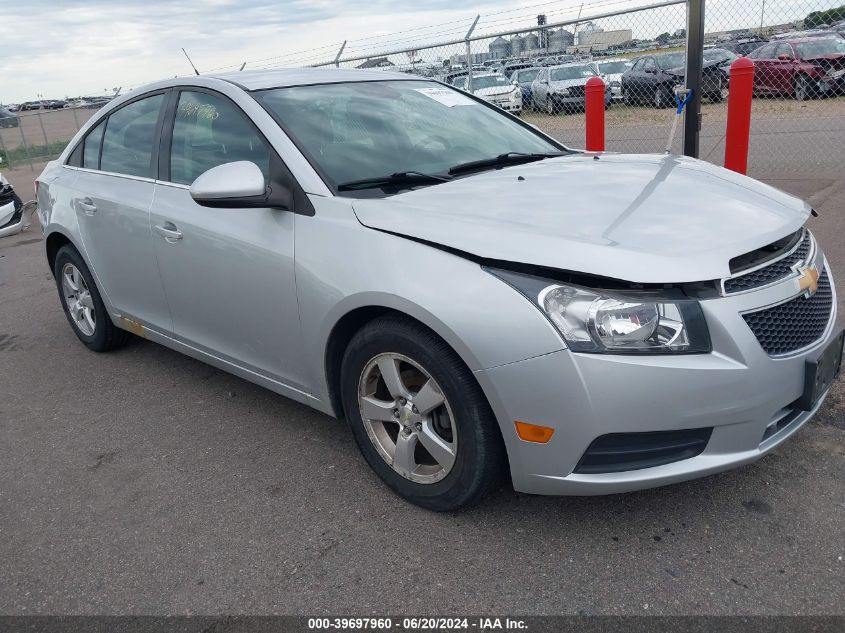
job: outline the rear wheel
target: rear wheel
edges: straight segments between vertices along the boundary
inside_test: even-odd
[[[547,95],[546,102],[546,111],[548,115],[552,115],[556,114],[556,109],[554,104],[554,100],[552,99],[551,95]]]
[[[66,316],[74,332],[81,342],[93,351],[106,352],[121,346],[129,339],[129,333],[114,326],[108,314],[90,271],[77,250],[69,245],[65,245],[58,251],[54,266],[54,272],[61,303]]]
[[[391,316],[377,319],[364,326],[353,338],[345,352],[341,370],[341,392],[344,410],[362,454],[381,479],[396,493],[415,504],[437,511],[453,510],[477,501],[497,478],[504,462],[504,449],[497,422],[477,382],[455,352],[435,334],[410,320]]]

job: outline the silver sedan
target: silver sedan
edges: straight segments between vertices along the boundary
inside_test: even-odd
[[[414,503],[436,510],[453,510],[478,499],[506,472],[517,490],[545,494],[605,494],[671,483],[753,462],[795,433],[820,407],[839,368],[842,347],[833,282],[823,252],[806,226],[811,208],[789,195],[706,163],[674,156],[593,154],[572,150],[483,100],[430,80],[382,72],[307,69],[182,78],[155,83],[113,100],[84,126],[58,160],[48,164],[35,183],[47,257],[69,325],[82,343],[97,353],[116,349],[134,334],[167,346],[346,421],[367,462],[392,490]]]

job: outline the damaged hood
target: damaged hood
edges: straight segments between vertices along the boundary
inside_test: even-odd
[[[353,205],[357,217],[364,226],[448,247],[482,258],[529,264],[643,283],[682,283],[728,277],[730,259],[774,242],[804,225],[811,209],[800,200],[757,181],[700,161],[671,155],[577,154],[494,170],[380,199],[357,199]]]

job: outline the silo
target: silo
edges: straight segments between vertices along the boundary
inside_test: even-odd
[[[549,38],[549,51],[554,52],[561,52],[573,44],[574,38],[570,32],[564,29],[561,29],[552,33]]]
[[[511,48],[510,43],[502,37],[498,37],[490,43],[489,48],[491,56],[495,59],[501,59],[509,57]]]
[[[539,39],[537,35],[533,33],[530,33],[523,37],[523,51],[528,52],[536,52],[540,48],[539,43]]]
[[[522,37],[517,35],[512,38],[510,42],[512,56],[518,56],[522,54],[524,50],[524,41]]]

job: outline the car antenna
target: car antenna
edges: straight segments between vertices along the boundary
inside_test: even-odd
[[[184,48],[184,47],[180,50],[182,50],[185,56],[188,60],[190,64],[196,75],[200,76],[200,73],[194,65],[188,54]]]
[[[245,67],[247,63],[246,60],[239,69],[239,72],[244,70]]]

